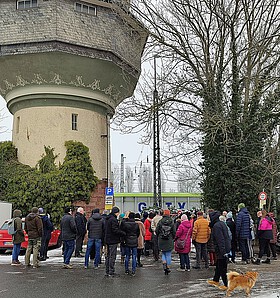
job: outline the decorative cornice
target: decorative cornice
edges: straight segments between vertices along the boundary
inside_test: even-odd
[[[24,78],[20,75],[15,76],[15,82],[11,82],[5,79],[0,84],[0,93],[5,97],[6,94],[14,89],[19,87],[23,87],[29,85],[55,85],[59,86],[61,85],[68,86],[72,86],[84,88],[89,89],[93,91],[99,91],[103,93],[113,99],[116,104],[121,100],[120,95],[120,91],[117,90],[114,85],[110,84],[104,88],[101,87],[101,80],[95,79],[89,84],[85,83],[82,75],[76,75],[76,79],[69,82],[65,81],[60,74],[56,73],[54,75],[50,80],[45,79],[41,74],[37,73],[32,75],[34,78],[30,81]]]

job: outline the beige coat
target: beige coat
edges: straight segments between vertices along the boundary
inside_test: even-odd
[[[140,234],[138,238],[138,245],[137,249],[143,249],[144,247],[144,243],[145,229],[144,225],[141,221],[140,219],[135,219],[135,222],[139,225],[140,233]]]

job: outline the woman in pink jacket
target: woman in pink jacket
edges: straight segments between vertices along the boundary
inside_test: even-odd
[[[192,226],[186,214],[181,215],[181,221],[182,221],[177,230],[175,238],[175,251],[179,253],[180,261],[180,268],[177,269],[177,271],[190,271],[190,263],[189,254],[191,247]],[[185,240],[185,244],[183,248],[178,248],[176,239]]]
[[[263,255],[265,254],[269,255],[269,246],[270,240],[274,238],[273,237],[272,228],[273,222],[272,218],[268,215],[266,210],[262,210],[262,214],[258,227],[258,234],[257,232],[259,239],[259,253],[258,258],[254,263],[258,265],[260,264],[260,261]],[[268,256],[267,258],[264,262],[263,260],[262,263],[270,263],[270,259]]]

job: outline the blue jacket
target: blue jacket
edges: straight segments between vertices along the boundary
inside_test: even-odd
[[[236,223],[236,235],[238,239],[250,239],[251,235],[250,222],[250,217],[249,212],[245,206],[244,208],[240,209],[240,210],[237,216]]]

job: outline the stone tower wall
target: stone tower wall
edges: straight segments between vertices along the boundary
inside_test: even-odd
[[[30,9],[16,10],[16,1],[6,0],[1,0],[0,21],[0,27],[6,29],[0,31],[0,43],[5,54],[5,46],[12,45],[53,41],[59,41],[85,47],[112,52],[130,65],[140,71],[140,65],[142,50],[146,40],[143,36],[124,20],[119,17],[113,6],[105,7],[102,1],[82,1],[92,6],[92,3],[100,3],[96,6],[98,15],[94,16],[87,14],[74,11],[74,4],[78,1],[68,0],[63,0],[59,1],[53,0],[38,0],[38,7]],[[30,49],[34,52],[43,50],[43,45],[39,46],[37,45]],[[23,53],[31,48],[20,47],[19,51]]]

